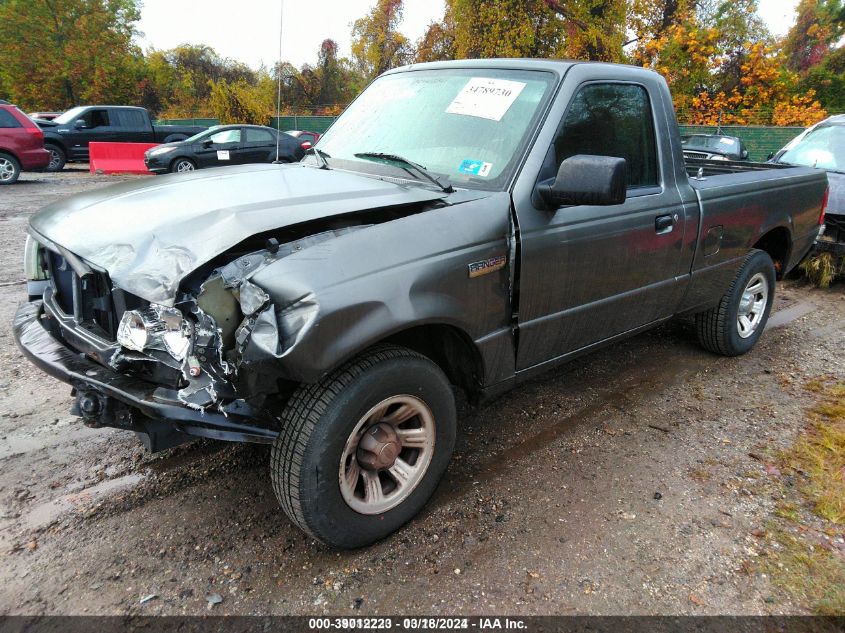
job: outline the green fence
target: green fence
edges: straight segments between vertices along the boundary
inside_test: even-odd
[[[738,137],[744,142],[749,152],[749,158],[753,161],[765,161],[770,153],[775,152],[780,149],[805,129],[801,127],[749,126],[721,126],[721,134]],[[699,133],[710,134],[715,133],[717,129],[715,126],[704,126],[680,125],[682,135]]]
[[[321,134],[325,132],[337,118],[333,116],[292,116],[272,117],[269,126],[283,131],[292,130],[298,130],[315,132]]]
[[[154,121],[154,125],[168,125],[191,126],[198,126],[209,127],[220,124],[219,120],[215,118],[185,118],[183,119],[162,119]]]

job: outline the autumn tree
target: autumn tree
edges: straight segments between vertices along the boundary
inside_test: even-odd
[[[367,15],[355,21],[352,28],[352,54],[360,70],[369,80],[392,68],[408,63],[413,59],[413,50],[409,41],[398,29],[402,16],[403,4],[402,0],[376,0],[376,4]]]
[[[133,102],[137,94],[139,76],[142,71],[141,52],[132,42],[135,24],[139,18],[139,3],[135,0],[6,0],[0,4],[0,80],[11,98],[23,107],[35,109],[64,109],[81,103],[104,102]]]
[[[153,111],[168,117],[207,116],[213,83],[256,85],[259,75],[243,63],[221,57],[211,46],[186,44],[165,51],[150,50],[146,56],[144,72],[139,87],[143,105]]]
[[[821,101],[828,109],[838,112],[845,112],[845,47],[840,45],[845,31],[845,4],[840,0],[801,0],[796,9],[797,16],[796,21],[784,40],[784,52],[790,69],[799,74],[801,89],[805,91],[814,90]]]

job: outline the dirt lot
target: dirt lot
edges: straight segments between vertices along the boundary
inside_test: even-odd
[[[845,380],[845,289],[842,284],[820,292],[793,280],[781,284],[770,329],[752,353],[734,360],[702,352],[688,323],[678,322],[576,362],[479,409],[461,408],[458,451],[443,484],[423,514],[388,540],[364,550],[338,553],[312,541],[290,524],[277,505],[268,478],[268,448],[201,441],[151,457],[130,432],[87,429],[69,414],[69,388],[41,374],[21,358],[12,340],[10,321],[22,294],[21,261],[26,218],[40,207],[66,195],[116,182],[116,177],[92,176],[78,167],[61,175],[25,174],[20,184],[0,189],[0,552],[0,614],[297,614],[302,613],[409,614],[756,614],[804,612],[804,607],[781,593],[756,563],[778,545],[761,536],[783,493],[759,483],[774,473],[766,464],[777,449],[793,442],[817,396],[803,388],[810,379],[824,375]]]

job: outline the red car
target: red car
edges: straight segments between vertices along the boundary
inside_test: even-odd
[[[0,104],[0,185],[12,184],[17,181],[21,171],[36,170],[46,168],[50,161],[50,152],[44,149],[44,136],[37,124],[15,106]]]
[[[307,150],[315,145],[321,136],[321,134],[315,132],[292,130],[285,133],[299,139],[303,148]]]

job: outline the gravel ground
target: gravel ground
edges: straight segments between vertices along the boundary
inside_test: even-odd
[[[292,526],[278,507],[268,479],[268,449],[203,441],[156,455],[146,454],[132,433],[85,427],[69,414],[70,388],[40,373],[21,357],[12,340],[10,321],[24,295],[20,265],[26,218],[38,208],[63,196],[116,182],[117,177],[93,176],[78,165],[59,175],[25,174],[18,185],[0,188],[0,551],[0,614],[492,614],[803,614],[803,606],[786,601],[748,561],[767,554],[755,533],[770,519],[778,494],[759,494],[754,482],[766,475],[766,456],[793,441],[815,396],[801,389],[807,380],[822,375],[845,379],[845,291],[841,284],[820,292],[793,280],[780,285],[771,326],[753,353],[731,360],[702,352],[688,323],[676,322],[568,365],[481,408],[461,407],[458,451],[443,483],[425,512],[392,537],[363,551],[339,552],[312,541]]]

